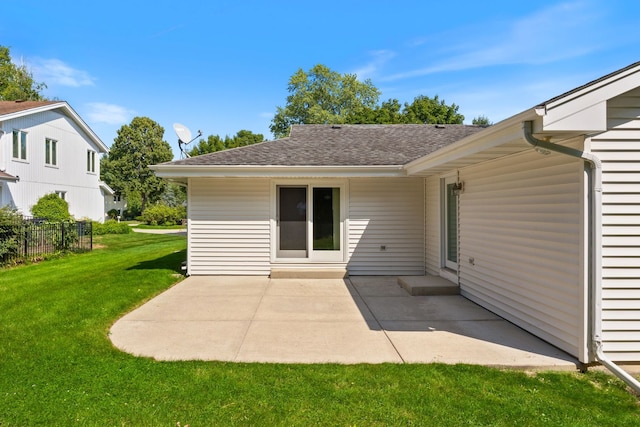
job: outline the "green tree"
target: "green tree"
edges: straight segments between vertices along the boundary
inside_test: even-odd
[[[8,47],[0,46],[0,100],[10,101],[17,100],[44,100],[41,91],[47,87],[44,83],[36,83],[33,78],[32,74],[25,65],[18,66],[11,61],[10,50]]]
[[[406,117],[406,123],[437,124],[462,124],[464,120],[464,116],[458,113],[459,106],[455,104],[447,105],[444,100],[440,100],[437,94],[433,99],[427,96],[421,95],[416,97],[411,104],[405,103],[403,112]]]
[[[206,140],[201,139],[195,147],[188,152],[189,156],[195,156],[219,151],[227,149],[240,147],[257,143],[264,141],[264,136],[261,134],[255,134],[247,130],[239,130],[235,136],[231,137],[227,136],[223,139],[218,135],[210,135]]]
[[[357,112],[351,113],[349,116],[348,123],[353,124],[399,124],[406,123],[406,117],[401,110],[402,107],[400,103],[397,99],[390,99],[381,103],[381,105],[377,105],[373,108],[364,108]]]
[[[474,125],[488,127],[486,126],[490,126],[494,123],[490,122],[489,118],[483,115],[481,115],[476,117],[472,120],[472,124]]]
[[[141,211],[144,211],[147,204],[157,202],[166,189],[166,181],[156,177],[154,173],[148,166],[173,160],[173,155],[170,144],[163,140],[164,128],[154,121],[146,117],[135,117],[129,125],[124,125],[117,131],[117,135],[107,157],[102,159],[101,168],[101,178],[116,191],[131,200],[138,194],[141,201]]]
[[[41,197],[31,209],[32,215],[37,218],[41,218],[50,221],[66,221],[71,219],[67,202],[54,193],[50,193]]]
[[[307,72],[300,69],[290,78],[288,85],[289,96],[284,107],[279,106],[270,126],[270,130],[277,139],[288,135],[291,124],[337,124],[349,122],[349,117],[364,117],[365,110],[374,108],[378,101],[380,92],[369,79],[361,83],[355,74],[340,74],[321,64],[317,64]]]

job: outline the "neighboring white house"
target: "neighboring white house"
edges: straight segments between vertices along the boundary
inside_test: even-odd
[[[126,198],[122,195],[116,192],[111,193],[113,194],[107,194],[105,197],[105,207],[104,209],[107,214],[112,210],[118,211],[118,216],[122,217],[124,212],[127,210],[128,206]]]
[[[25,215],[31,215],[30,209],[44,194],[55,193],[68,202],[70,213],[77,219],[88,218],[102,222],[105,217],[105,195],[113,196],[113,190],[99,180],[100,155],[108,152],[108,148],[67,103],[60,101],[0,101],[0,205],[4,206],[8,205],[16,208]]]
[[[583,363],[640,362],[640,63],[635,63],[486,128],[451,125],[302,125],[293,127],[288,138],[153,166],[159,176],[188,184],[188,273],[195,275],[253,274],[266,275],[277,269],[346,269],[350,275],[439,275],[459,284],[462,295],[571,354]]]

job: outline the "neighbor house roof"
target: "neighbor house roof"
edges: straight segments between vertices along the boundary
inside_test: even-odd
[[[97,146],[100,152],[104,153],[108,153],[108,148],[102,141],[75,111],[70,106],[67,102],[63,101],[0,101],[0,126],[4,121],[46,111],[57,110],[64,115],[68,117],[86,133],[91,141]],[[4,129],[6,132],[11,130]]]
[[[0,171],[0,182],[4,181],[7,182],[15,182],[19,180],[19,178],[9,174],[3,171]]]
[[[401,166],[483,129],[482,127],[462,125],[294,125],[288,138],[202,155],[166,164],[180,166],[229,166],[233,165],[268,166],[379,166],[394,165]]]

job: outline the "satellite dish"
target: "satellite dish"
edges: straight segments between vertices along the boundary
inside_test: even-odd
[[[178,137],[178,145],[181,152],[181,158],[188,158],[189,156],[185,150],[184,146],[187,145],[202,135],[202,131],[198,130],[198,135],[192,139],[192,135],[190,130],[185,126],[179,123],[174,123],[173,127]]]
[[[185,126],[179,123],[175,123],[174,122],[173,127],[180,141],[187,144],[191,142],[192,140],[192,135],[189,129]]]

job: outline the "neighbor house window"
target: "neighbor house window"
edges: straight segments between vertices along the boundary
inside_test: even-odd
[[[55,191],[55,194],[63,200],[66,200],[66,191]]]
[[[27,133],[23,131],[19,130],[13,130],[13,159],[27,160]]]
[[[45,141],[45,165],[57,166],[57,141],[52,139],[46,138]]]
[[[95,173],[95,152],[91,150],[87,150],[87,171],[90,172]]]
[[[121,195],[114,195],[113,197],[113,201],[116,202],[120,202],[121,200]]]

